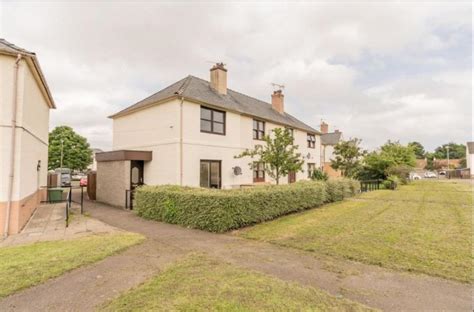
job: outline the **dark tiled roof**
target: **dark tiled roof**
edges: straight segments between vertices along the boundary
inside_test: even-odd
[[[321,135],[321,143],[324,145],[335,145],[340,141],[342,134],[342,132],[334,132],[332,133],[326,133]]]
[[[468,153],[470,154],[474,154],[474,142],[467,142]]]
[[[302,122],[291,115],[286,113],[281,114],[274,110],[271,104],[251,97],[235,91],[228,89],[226,95],[219,94],[211,88],[208,81],[192,76],[188,76],[154,94],[147,98],[111,116],[111,119],[148,106],[161,100],[178,95],[188,99],[206,103],[213,106],[232,111],[257,117],[277,123],[314,133],[320,132]]]

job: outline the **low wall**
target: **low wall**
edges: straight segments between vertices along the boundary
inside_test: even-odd
[[[13,201],[11,205],[9,227],[9,235],[19,233],[23,228],[26,224],[38,206],[41,201],[46,198],[46,191],[42,189],[18,201]],[[8,204],[7,202],[0,202],[0,232],[2,235],[5,227],[6,212]]]
[[[340,171],[337,171],[332,168],[330,162],[325,162],[327,163],[324,163],[323,171],[328,174],[329,177],[337,178],[342,176]]]

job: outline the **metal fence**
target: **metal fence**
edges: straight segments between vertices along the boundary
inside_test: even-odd
[[[380,188],[381,180],[363,180],[365,181],[360,181],[361,191],[362,192],[366,192],[370,191],[379,190]]]

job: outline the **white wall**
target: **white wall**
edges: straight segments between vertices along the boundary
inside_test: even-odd
[[[124,149],[135,150],[152,151],[153,161],[145,162],[144,171],[144,184],[175,184],[179,183],[179,164],[178,159],[179,137],[179,112],[180,100],[173,100],[125,116],[114,119],[113,124],[113,150],[119,150]]]
[[[227,188],[243,184],[253,183],[253,174],[248,165],[253,160],[249,158],[237,159],[235,157],[247,148],[252,148],[257,144],[262,144],[262,141],[253,140],[253,118],[230,112],[226,112],[226,135],[204,133],[200,132],[200,104],[184,101],[183,106],[183,185],[200,186],[200,160],[220,160],[222,173],[222,187]],[[145,162],[144,175],[145,184],[180,184],[180,162],[179,158],[180,144],[179,126],[180,114],[180,100],[173,100],[166,103],[156,105],[140,111],[114,119],[113,126],[113,150],[124,149],[153,151],[153,161]],[[305,159],[302,172],[297,172],[297,180],[307,179],[307,163],[315,163],[316,167],[320,167],[320,136],[316,135],[316,148],[307,148],[307,132],[294,129],[295,144],[299,145],[299,151]],[[266,121],[266,135],[273,129],[280,126]],[[232,169],[237,166],[242,167],[242,175],[235,176]],[[282,177],[280,183],[284,184],[288,182],[288,177]],[[267,175],[266,182],[274,182]],[[306,158],[309,153],[311,158]]]
[[[16,141],[15,170],[15,181],[13,191],[13,201],[19,200],[36,192],[39,186],[46,186],[47,174],[47,169],[49,113],[49,106],[35,79],[31,70],[26,61],[22,60],[19,67],[18,84]],[[0,122],[2,126],[0,130],[1,141],[0,146],[0,188],[0,201],[6,201],[8,197],[8,188],[11,146],[11,138],[12,132],[11,125],[13,102],[13,86],[15,57],[0,55]],[[37,172],[37,166],[39,159],[41,163],[41,170]]]

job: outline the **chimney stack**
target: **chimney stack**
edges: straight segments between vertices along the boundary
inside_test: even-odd
[[[285,113],[284,112],[284,96],[282,92],[282,90],[277,90],[273,92],[272,97],[272,108],[281,114]]]
[[[225,68],[223,63],[216,63],[210,70],[210,84],[212,88],[220,94],[222,95],[226,95],[227,93],[227,69]]]
[[[329,128],[328,124],[323,121],[320,126],[320,129],[321,133],[325,134],[328,133],[328,126]]]

